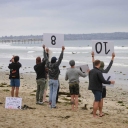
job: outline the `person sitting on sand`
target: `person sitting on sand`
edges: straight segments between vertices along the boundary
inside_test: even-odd
[[[95,60],[94,63],[94,67],[95,65],[94,69],[90,70],[89,75],[89,85],[88,89],[91,90],[92,90],[93,93],[95,98],[93,105],[93,117],[97,117],[96,113],[100,106],[101,106],[102,102],[102,90],[103,88],[102,83],[105,84],[113,84],[116,82],[114,81],[106,81],[103,76],[102,73],[99,68],[100,68],[101,64],[101,61],[99,60]],[[98,111],[100,112],[99,115],[101,118],[102,116],[102,111]]]
[[[60,73],[59,66],[60,65],[63,58],[63,53],[65,49],[64,45],[63,47],[62,45],[62,50],[58,60],[58,62],[56,57],[52,57],[51,60],[51,62],[47,61],[47,66],[49,70],[49,87],[50,89],[49,102],[51,108],[57,108],[56,105],[56,100],[58,85],[58,78]],[[48,60],[47,57],[46,59]]]
[[[45,77],[46,73],[45,72],[45,68],[46,60],[45,60],[41,62],[41,58],[39,57],[37,57],[36,60],[36,65],[34,67],[35,73],[36,71],[36,80],[37,84],[36,99],[36,104],[43,104],[43,97],[45,86],[45,79],[46,81]],[[44,52],[44,56],[47,56],[45,50],[45,46],[43,46]]]
[[[11,92],[11,96],[14,97],[14,90],[15,92],[15,97],[18,97],[20,84],[20,77],[19,70],[21,66],[21,63],[19,61],[19,56],[13,56],[13,58],[9,61],[13,63],[8,64],[10,65],[7,67],[10,69],[10,73],[9,77],[10,81],[10,85],[12,86]],[[16,92],[15,90],[16,88]]]
[[[87,74],[82,72],[78,69],[75,68],[75,61],[74,60],[70,60],[69,63],[71,67],[71,68],[68,69],[65,76],[65,80],[69,80],[69,87],[71,98],[72,110],[74,111],[75,109],[75,112],[78,108],[78,102],[79,88],[79,78],[80,76],[85,77],[87,76]]]
[[[99,68],[102,73],[108,73],[113,63],[115,55],[115,53],[112,53],[112,58],[107,68],[105,70],[104,67],[105,66],[103,61],[101,61],[101,65],[100,68]],[[102,113],[103,105],[103,98],[107,97],[106,96],[106,86],[103,86],[102,94],[101,105],[100,103],[101,107],[100,105],[99,110],[102,112],[99,112],[103,114],[101,115],[105,115]],[[94,52],[91,53],[92,56],[93,68],[95,67],[94,64],[95,61],[94,56]]]

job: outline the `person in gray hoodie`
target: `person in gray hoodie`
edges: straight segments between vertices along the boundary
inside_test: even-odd
[[[84,73],[80,70],[76,68],[75,67],[75,61],[74,60],[70,60],[69,63],[71,67],[71,68],[68,69],[66,73],[65,78],[66,81],[69,80],[69,87],[71,98],[71,100],[72,110],[75,111],[78,109],[78,102],[79,88],[79,81],[80,83],[79,79],[80,75],[81,77],[85,77],[89,74],[88,73]],[[89,72],[89,70],[86,71]]]
[[[62,50],[60,55],[57,62],[57,58],[55,57],[53,57],[51,58],[51,62],[50,63],[46,57],[45,59],[47,60],[46,64],[49,70],[48,73],[49,71],[49,87],[50,89],[49,102],[51,108],[56,108],[56,101],[57,91],[59,84],[58,79],[60,72],[59,65],[60,65],[63,58],[63,53],[65,49],[64,45],[63,47],[62,45]]]

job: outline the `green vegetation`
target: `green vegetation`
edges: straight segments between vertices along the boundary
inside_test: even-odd
[[[122,104],[124,102],[122,101],[118,101],[118,103]]]

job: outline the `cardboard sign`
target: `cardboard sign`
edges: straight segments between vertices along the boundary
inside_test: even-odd
[[[80,71],[87,74],[88,72],[86,71],[90,69],[89,68],[87,64],[85,65],[76,66],[76,68],[82,70]]]
[[[12,97],[6,97],[5,106],[6,109],[21,109],[22,102],[22,98]]]
[[[104,79],[108,81],[115,81],[115,74],[103,73]],[[111,87],[115,87],[114,86],[113,84],[103,84],[103,86]]]
[[[57,48],[62,48],[63,45],[64,47],[64,34],[56,34],[52,33],[54,34],[50,33],[44,33],[43,36],[43,43],[46,47]]]
[[[95,55],[102,56],[112,56],[112,54],[114,51],[114,44],[112,42],[102,41],[98,41],[94,42],[93,40],[92,45],[92,51],[93,51]]]

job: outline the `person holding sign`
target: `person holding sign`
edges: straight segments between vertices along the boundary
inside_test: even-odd
[[[37,57],[36,60],[36,66],[35,64],[34,69],[35,71],[37,76],[36,77],[37,86],[36,97],[36,104],[43,104],[43,96],[45,88],[46,72],[45,68],[46,60],[45,60],[41,62],[41,58],[39,57]],[[43,46],[44,52],[44,56],[47,56],[45,50],[45,46]],[[48,48],[46,51],[48,52]]]
[[[73,60],[72,59],[69,63],[71,67],[71,68],[68,69],[65,76],[65,80],[69,80],[69,87],[71,98],[72,110],[74,111],[75,109],[75,112],[78,108],[78,102],[79,88],[79,78],[80,76],[85,77],[87,76],[87,74],[82,72],[82,71],[76,68],[75,67],[75,61]]]
[[[104,67],[105,66],[103,61],[101,61],[101,63],[100,68],[99,68],[102,73],[108,73],[113,63],[115,55],[115,53],[112,53],[112,58],[107,68],[105,70]],[[107,97],[106,96],[106,86],[103,86],[102,94],[101,105],[100,103],[101,106],[99,108],[101,112],[103,108],[103,98]],[[94,52],[91,53],[92,56],[93,68],[95,67],[94,64],[95,60],[94,57]]]
[[[51,108],[56,108],[56,102],[57,90],[59,85],[58,78],[60,73],[59,66],[60,65],[63,58],[63,55],[65,48],[66,47],[62,46],[62,50],[58,60],[58,62],[56,57],[52,57],[51,60],[51,62],[49,62],[47,56],[45,56],[46,58],[45,59],[47,60],[46,64],[49,70],[49,84],[50,90],[49,103]]]
[[[114,81],[106,81],[103,76],[102,72],[100,71],[101,61],[99,60],[95,60],[94,63],[94,69],[90,70],[89,75],[89,85],[88,89],[91,90],[92,90],[93,93],[95,98],[93,105],[93,117],[97,117],[96,114],[97,110],[98,110],[102,103],[102,90],[103,86],[102,88],[102,83],[107,84],[113,84],[116,82]],[[103,116],[102,111],[100,108],[99,113],[100,111],[99,116],[101,117]]]
[[[20,84],[20,77],[19,70],[21,66],[21,63],[19,61],[19,56],[13,56],[13,58],[9,61],[13,63],[8,64],[10,65],[8,67],[10,70],[10,74],[9,76],[10,82],[11,87],[12,85],[11,96],[14,97],[14,90],[15,92],[15,97],[18,97]],[[16,88],[16,92],[15,90]]]

